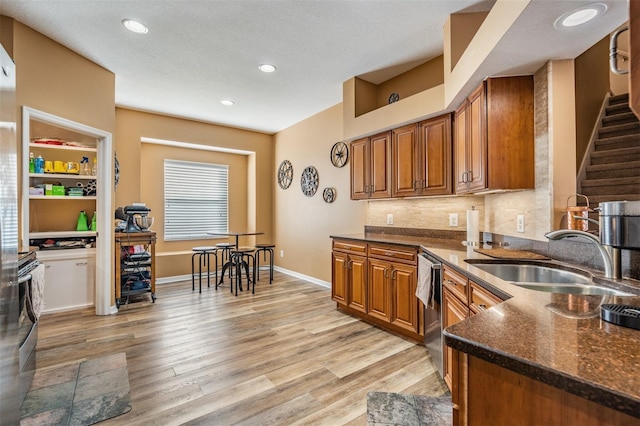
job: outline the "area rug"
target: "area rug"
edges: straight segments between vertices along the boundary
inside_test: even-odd
[[[126,413],[131,410],[127,364],[124,352],[99,358],[87,360],[77,364],[71,364],[49,369],[36,370],[32,384],[21,407],[21,426],[38,425],[90,425]]]
[[[368,392],[367,397],[367,426],[374,426],[390,425],[399,426],[447,426],[452,424],[452,405],[450,396],[439,397],[415,395],[406,395],[397,393],[377,392]]]

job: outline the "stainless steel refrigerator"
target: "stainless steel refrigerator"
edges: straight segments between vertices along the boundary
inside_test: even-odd
[[[0,425],[18,425],[20,421],[19,356],[18,347],[19,291],[17,277],[18,225],[16,126],[16,112],[15,93],[16,83],[14,62],[0,44],[0,244],[0,408]]]

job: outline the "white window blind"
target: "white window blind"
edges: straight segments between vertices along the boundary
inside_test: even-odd
[[[212,237],[206,232],[221,232],[226,233],[228,229],[228,166],[166,159],[164,163],[164,240],[169,241],[199,239]]]

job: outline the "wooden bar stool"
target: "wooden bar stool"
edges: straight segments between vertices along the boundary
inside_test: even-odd
[[[256,258],[257,278],[259,281],[260,271],[260,262],[259,255],[262,251],[263,258],[266,263],[267,252],[269,255],[269,269],[270,285],[273,281],[274,261],[274,250],[275,244],[256,244],[255,246],[256,250],[255,257]]]
[[[255,293],[255,282],[256,274],[255,270],[256,266],[255,249],[251,247],[241,247],[231,250],[232,261],[231,261],[234,266],[236,276],[235,295],[238,296],[238,287],[242,292],[242,269],[244,268],[246,272],[247,282],[247,290],[249,289],[249,285],[253,282],[253,288],[252,293]],[[250,266],[252,270],[252,277],[250,277],[249,272]],[[230,291],[234,291],[232,287]]]
[[[195,291],[195,258],[198,257],[199,292],[201,293],[202,289],[202,281],[201,276],[203,263],[207,268],[207,287],[210,287],[210,257],[212,254],[215,258],[215,278],[217,283],[217,249],[213,246],[201,246],[192,248],[193,253],[191,259],[192,291]]]

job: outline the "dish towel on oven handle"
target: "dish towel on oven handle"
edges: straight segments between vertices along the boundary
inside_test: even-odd
[[[426,307],[432,299],[431,295],[432,289],[432,267],[433,263],[429,261],[426,257],[422,256],[418,256],[418,280],[417,284],[416,295],[423,303]]]
[[[27,291],[27,312],[34,323],[37,322],[44,307],[44,297],[45,271],[45,264],[39,264],[36,268],[31,271],[32,279]]]

